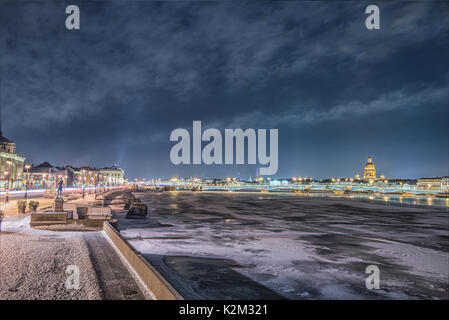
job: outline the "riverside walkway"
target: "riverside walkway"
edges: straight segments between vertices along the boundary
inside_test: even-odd
[[[128,269],[102,231],[82,232],[62,232],[29,228],[30,214],[17,214],[11,213],[0,221],[0,286],[0,300],[19,299],[51,299],[124,300],[151,299],[151,295],[144,290]],[[68,277],[66,273],[68,266],[76,266],[79,270],[79,289],[67,289],[66,284]],[[13,206],[12,202],[7,206]]]

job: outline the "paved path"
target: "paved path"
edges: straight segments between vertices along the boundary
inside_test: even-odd
[[[30,215],[5,218],[1,223],[0,242],[0,300],[7,299],[37,299],[41,300],[52,299],[101,299],[128,300],[149,298],[143,294],[136,281],[131,275],[116,252],[102,232],[59,232],[44,230],[29,229]],[[80,288],[76,290],[68,290],[65,285],[67,280],[66,269],[70,264],[78,267],[80,271]]]
[[[100,287],[102,291],[103,299],[110,300],[139,300],[146,299],[136,282],[122,262],[120,258],[114,249],[105,237],[102,232],[91,232],[89,233],[84,233],[83,235],[89,249],[90,257],[95,268],[96,273],[100,283]]]
[[[57,299],[72,300],[84,299],[93,300],[101,299],[101,292],[94,268],[89,257],[89,251],[81,233],[67,233],[32,230],[28,228],[29,219],[14,217],[3,220],[0,235],[0,300],[16,299],[21,300],[26,299],[53,300]],[[79,271],[79,288],[67,288],[66,284],[68,279],[67,268],[74,265]]]

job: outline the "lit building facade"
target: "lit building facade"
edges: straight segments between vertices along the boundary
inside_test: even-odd
[[[45,162],[36,166],[32,166],[25,171],[24,178],[28,183],[28,189],[56,189],[58,184],[62,178],[64,187],[73,188],[71,187],[82,188],[80,187],[120,186],[124,185],[126,181],[124,177],[124,170],[115,166],[99,169],[87,166],[81,167],[68,166],[60,167],[56,167],[47,162]]]
[[[67,186],[67,181],[68,177],[65,171],[53,166],[49,162],[44,162],[36,166],[31,166],[24,174],[24,179],[27,184],[29,189],[56,189],[60,180],[63,180],[64,186]]]
[[[8,190],[21,189],[23,186],[23,176],[25,157],[16,153],[16,144],[3,136],[0,123],[0,187],[4,190]]]
[[[445,192],[449,192],[449,177],[436,177],[432,178],[422,178],[418,179],[417,183],[417,187],[418,191],[424,191]]]
[[[99,169],[99,173],[101,174],[103,183],[106,186],[120,186],[125,185],[125,174],[124,170],[115,165],[111,167],[107,167]]]

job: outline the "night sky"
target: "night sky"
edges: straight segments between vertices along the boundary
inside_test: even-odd
[[[255,177],[257,165],[172,165],[168,154],[174,143],[169,141],[170,132],[177,128],[192,129],[192,120],[201,120],[205,128],[279,128],[279,168],[276,177],[347,177],[362,172],[367,157],[371,155],[378,171],[389,178],[413,178],[448,175],[449,153],[449,2],[302,2],[298,1],[278,2],[190,2],[116,1],[87,3],[42,1],[36,2],[1,2],[0,41],[0,60],[2,124],[4,135],[17,143],[17,150],[35,165],[46,160],[55,165],[71,164],[76,165],[108,166],[116,163],[127,171],[127,177],[220,176]],[[365,7],[370,4],[378,4],[381,11],[381,29],[368,31],[365,27]],[[65,29],[65,9],[68,4],[78,4],[81,12],[81,30]]]

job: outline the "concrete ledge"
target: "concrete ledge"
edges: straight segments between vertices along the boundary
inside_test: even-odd
[[[74,203],[64,203],[64,206],[63,204],[64,211],[72,211],[74,213],[78,212],[77,211],[77,205]]]
[[[31,220],[34,221],[44,221],[48,220],[61,221],[67,221],[68,217],[68,212],[37,212],[31,214]]]
[[[105,233],[118,250],[141,279],[145,285],[155,296],[159,300],[184,300],[181,294],[174,289],[172,285],[139,253],[135,250],[123,236],[108,222],[104,222],[103,229]]]
[[[102,219],[107,220],[111,218],[112,216],[112,211],[110,207],[89,207],[87,215],[88,220],[89,219]]]
[[[34,226],[49,225],[67,225],[67,222],[61,221],[33,221],[35,222],[30,222],[30,226]]]
[[[81,225],[88,227],[98,228],[102,229],[103,228],[103,224],[105,220],[101,219],[83,219],[81,220],[74,220],[70,221],[69,220],[70,224]]]
[[[68,212],[36,212],[38,213],[33,213],[31,214],[30,225],[32,227],[37,225],[54,224],[67,224],[68,218]]]

